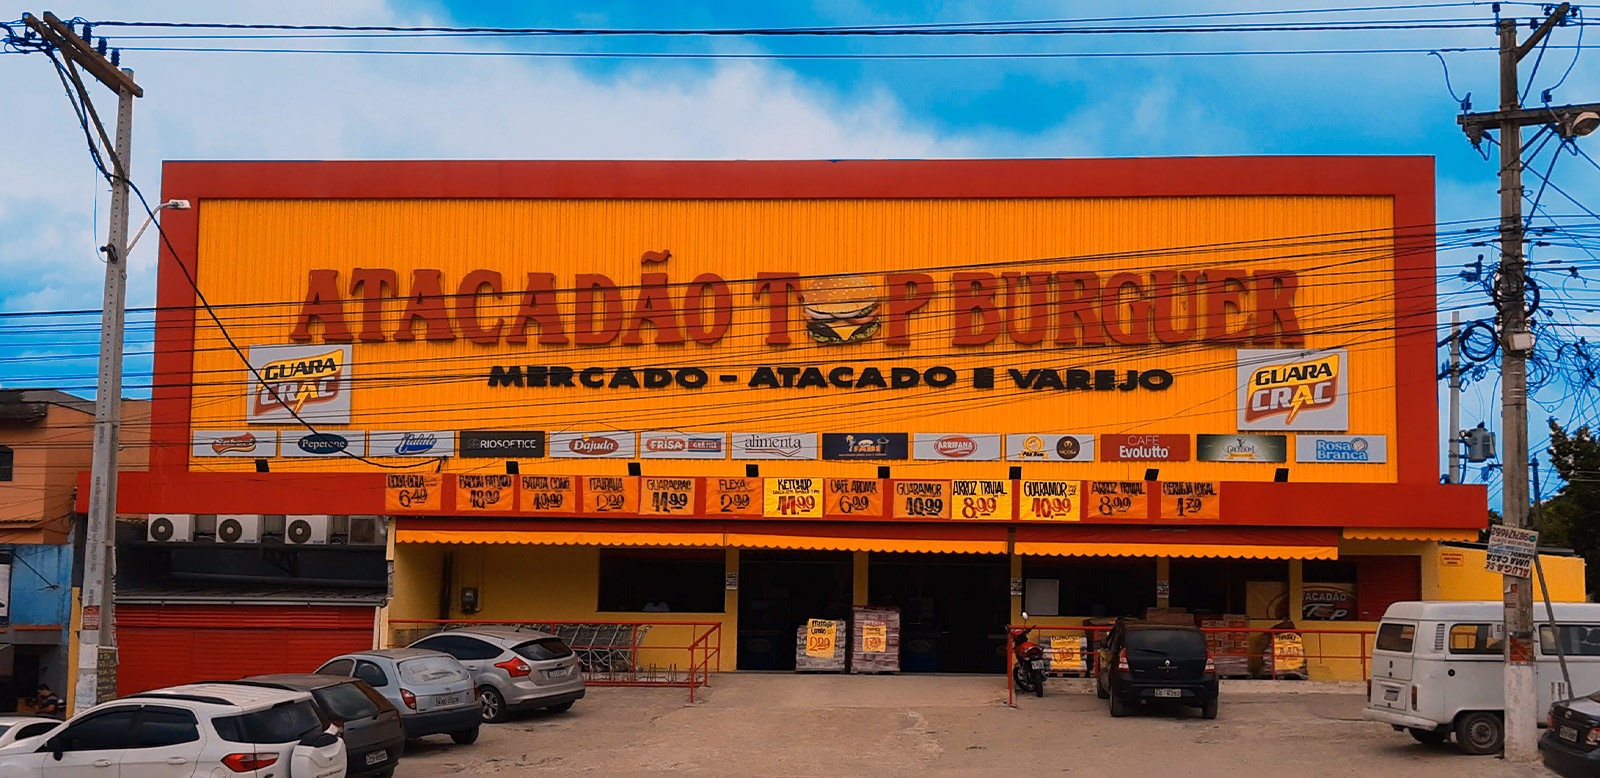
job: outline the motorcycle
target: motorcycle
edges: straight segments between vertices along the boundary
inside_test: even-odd
[[[1039,697],[1044,696],[1045,674],[1047,663],[1042,646],[1028,639],[1034,627],[1027,626],[1009,628],[1012,652],[1014,659],[1012,671],[1015,687],[1023,693],[1032,692]],[[1028,616],[1024,612],[1023,617],[1025,622]]]

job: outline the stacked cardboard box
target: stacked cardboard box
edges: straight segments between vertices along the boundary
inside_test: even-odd
[[[1250,674],[1249,654],[1251,650],[1251,643],[1248,631],[1234,632],[1206,632],[1207,647],[1214,659],[1219,677],[1242,677]],[[1204,629],[1249,629],[1250,623],[1247,616],[1236,614],[1225,614],[1202,619],[1199,625]]]
[[[850,634],[852,648],[850,671],[854,673],[894,673],[899,671],[900,633],[900,612],[898,608],[855,606],[853,610],[853,617]]]
[[[1049,672],[1082,676],[1089,672],[1090,664],[1088,653],[1087,638],[1080,636],[1052,636],[1045,639],[1046,657],[1049,663]]]
[[[1193,626],[1195,622],[1195,615],[1183,608],[1162,608],[1152,607],[1146,609],[1144,620],[1164,624],[1177,624]]]
[[[835,638],[833,643],[831,656],[814,656],[808,651],[809,629],[811,622],[800,625],[797,629],[797,634],[795,662],[796,670],[800,672],[844,672],[846,668],[846,649],[847,621],[819,621],[815,623],[819,626],[832,625]]]

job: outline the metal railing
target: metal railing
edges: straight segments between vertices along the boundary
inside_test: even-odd
[[[1366,678],[1375,629],[1282,629],[1227,627],[1206,627],[1200,629],[1209,637],[1216,634],[1223,641],[1238,642],[1243,635],[1244,650],[1218,650],[1212,646],[1216,640],[1208,639],[1208,652],[1218,665],[1218,677],[1263,677],[1250,670],[1256,659],[1265,671],[1265,678],[1276,679],[1298,675],[1308,678],[1311,662],[1348,661],[1359,662],[1361,677]],[[1051,626],[1033,625],[1030,639],[1046,647],[1047,675],[1073,675],[1098,679],[1102,641],[1112,626]],[[1073,653],[1050,651],[1046,638],[1057,637],[1081,640],[1076,668],[1053,668],[1057,655]],[[1015,706],[1016,694],[1014,673],[1015,661],[1008,638],[1006,676],[1008,688],[1008,704]],[[1356,653],[1333,653],[1344,649],[1330,648],[1329,643],[1347,642],[1353,637],[1356,642]],[[1278,635],[1295,635],[1300,639],[1297,653],[1289,645],[1279,646]],[[1264,636],[1262,651],[1253,651],[1248,647],[1256,644],[1256,636]],[[1291,660],[1299,666],[1298,670],[1281,669],[1279,664]],[[1245,672],[1236,671],[1242,662]],[[1225,667],[1236,672],[1225,672]]]
[[[389,622],[388,646],[406,646],[429,635],[445,630],[489,625],[518,627],[549,633],[562,639],[577,655],[588,686],[645,686],[687,688],[692,703],[698,688],[708,686],[711,673],[721,671],[721,623],[705,621],[492,620],[450,620],[394,619]]]

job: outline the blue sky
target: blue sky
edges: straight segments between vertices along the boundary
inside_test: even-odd
[[[149,92],[137,107],[135,179],[152,195],[159,190],[159,160],[193,158],[761,158],[1161,156],[1228,154],[1424,154],[1437,159],[1439,221],[1489,218],[1497,214],[1495,168],[1464,141],[1439,58],[1423,54],[1071,59],[794,60],[786,59],[659,60],[230,54],[128,51],[125,57]],[[126,4],[92,0],[58,11],[99,19],[634,28],[765,27],[960,22],[1237,12],[1300,7],[1247,2],[915,2],[715,3],[595,2],[581,4],[354,0],[332,4],[297,0],[243,7],[179,0]],[[105,199],[59,85],[44,58],[0,55],[0,78],[14,112],[3,123],[8,154],[0,197],[0,311],[97,309]],[[369,45],[392,47],[757,54],[849,53],[1166,52],[1190,50],[1481,47],[1495,45],[1493,30],[1482,28],[1387,31],[1119,36],[864,38],[650,38],[387,41]],[[59,384],[80,392],[92,387],[96,316],[0,325],[0,386]],[[1600,264],[1575,247],[1535,247],[1534,259],[1588,261],[1578,278],[1551,271],[1549,294],[1573,303],[1557,313],[1560,338],[1588,337]],[[1492,110],[1496,88],[1492,53],[1445,53],[1455,93],[1471,92],[1475,110]],[[1549,406],[1532,412],[1538,450],[1545,415],[1593,421],[1593,391],[1555,383],[1535,395]],[[1550,179],[1586,206],[1600,207],[1599,168],[1581,156],[1563,153]],[[1485,3],[1474,6],[1245,19],[1490,19]],[[1557,103],[1600,100],[1599,53],[1584,52],[1552,100]],[[130,305],[153,302],[153,240],[147,239],[130,264]],[[1499,428],[1493,374],[1466,390],[1465,427],[1482,419]],[[130,334],[130,386],[148,382],[148,317],[133,316]],[[1533,77],[1530,103],[1558,81],[1575,55],[1572,48],[1552,48]],[[1551,190],[1540,201],[1565,226],[1600,224]],[[1440,268],[1462,265],[1490,249],[1470,247],[1440,253]],[[1487,303],[1487,295],[1453,283],[1441,303]],[[171,45],[105,28],[123,45]],[[286,44],[329,48],[367,43],[337,40]],[[1576,27],[1552,37],[1555,47],[1576,44]],[[1507,4],[1522,16],[1537,13],[1537,6]],[[1462,314],[1468,321],[1488,314],[1481,306]],[[1358,4],[1321,2],[1306,6],[1355,8]]]

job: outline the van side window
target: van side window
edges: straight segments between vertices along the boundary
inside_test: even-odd
[[[1600,656],[1600,625],[1576,625],[1558,624],[1559,636],[1559,647],[1566,656]],[[1557,632],[1548,625],[1539,625],[1540,650],[1546,655],[1553,656],[1557,654]]]
[[[1494,624],[1482,623],[1478,624],[1458,624],[1450,626],[1449,637],[1449,654],[1481,655],[1499,655],[1503,653],[1503,628],[1497,631]]]
[[[1375,648],[1379,650],[1392,651],[1404,653],[1412,653],[1415,634],[1415,625],[1390,623],[1385,623],[1380,625],[1377,636]]]

